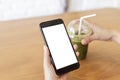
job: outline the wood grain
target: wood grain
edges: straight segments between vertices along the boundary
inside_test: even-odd
[[[61,18],[65,21],[66,27],[70,21],[74,19],[77,19],[82,16],[85,15],[96,13],[97,15],[96,17],[89,19],[90,21],[102,26],[103,27],[109,29],[115,29],[120,30],[120,10],[118,9],[101,9],[97,10],[88,11],[80,12],[67,13],[63,14],[50,16],[27,19],[19,20],[3,22],[0,22],[0,80],[44,80],[43,67],[43,42],[39,29],[39,23],[43,21],[49,20],[57,18]],[[120,80],[120,45],[117,44],[113,42],[95,41],[91,43],[90,42],[87,58],[84,60],[80,61],[81,65],[80,69],[77,70],[69,73],[69,80]]]

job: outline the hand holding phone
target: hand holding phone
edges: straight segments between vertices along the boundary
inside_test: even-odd
[[[69,37],[63,22],[61,19],[57,19],[55,20],[54,20],[43,22],[40,24],[40,28],[43,36],[44,38],[44,40],[49,50],[51,58],[51,61],[54,67],[56,74],[61,75],[59,74],[63,74],[76,69],[79,68],[79,63],[74,50]]]
[[[67,80],[68,78],[68,73],[60,75],[56,75],[55,71],[51,62],[50,61],[50,55],[48,54],[50,54],[48,49],[46,45],[44,45],[44,64],[43,62],[44,66],[43,64],[44,70],[44,80]]]

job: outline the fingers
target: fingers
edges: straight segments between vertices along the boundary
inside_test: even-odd
[[[85,45],[89,44],[91,41],[96,40],[96,38],[93,34],[92,36],[86,38],[81,41],[82,44]]]
[[[86,38],[84,39],[80,42],[84,45],[86,45],[90,43],[91,41],[90,42],[89,38]]]
[[[73,45],[73,46],[75,50],[76,51],[77,51],[78,48],[77,44]],[[78,52],[76,52],[76,54],[78,56],[81,54]]]
[[[78,52],[76,52],[76,55],[79,56],[81,54]]]
[[[77,44],[73,45],[73,46],[75,50],[75,52],[78,48]]]
[[[47,47],[48,46],[44,46],[44,67],[47,66],[49,66],[51,64],[50,59],[49,51]]]

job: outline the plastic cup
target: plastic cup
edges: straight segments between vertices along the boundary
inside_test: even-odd
[[[80,35],[79,32],[78,28],[79,30],[79,25],[80,21],[81,20],[78,19],[74,20],[69,23],[67,28],[69,36],[70,36],[73,46],[75,44],[77,44],[78,48],[76,51],[77,51],[81,54],[78,56],[78,60],[82,60],[86,58],[88,49],[88,43],[87,45],[83,45],[81,44],[81,40],[91,35],[92,34],[92,30],[88,25],[84,24],[82,24],[81,31]]]

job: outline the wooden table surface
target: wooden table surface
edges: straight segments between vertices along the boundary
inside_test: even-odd
[[[59,15],[50,16],[46,17],[40,17],[28,19],[10,21],[4,22],[0,22],[0,80],[44,80],[43,67],[43,42],[39,29],[39,23],[42,21],[49,20],[57,18],[62,18],[67,26],[69,22],[74,19],[78,19],[81,16],[96,13],[97,15],[96,17],[89,19],[90,21],[102,26],[102,27],[110,29],[115,29],[120,30],[120,9],[114,9],[110,8],[112,9],[103,9],[88,11],[81,12],[67,13]],[[87,58],[84,60],[80,61],[81,67],[77,70],[70,73],[69,74],[69,80],[120,80],[120,45],[117,44],[113,42],[95,41],[91,43],[90,42]]]

